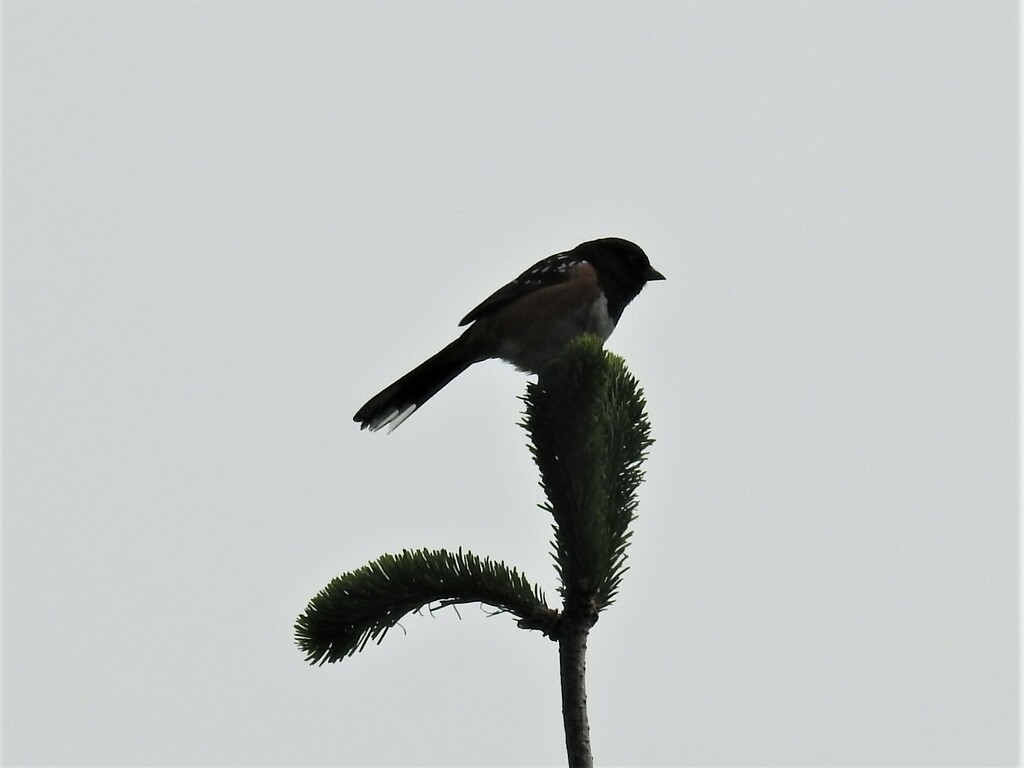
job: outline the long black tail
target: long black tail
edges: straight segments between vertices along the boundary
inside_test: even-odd
[[[354,421],[359,422],[362,429],[377,430],[387,426],[389,432],[397,427],[417,409],[477,360],[466,352],[466,347],[461,336],[436,354],[373,397],[356,412]]]

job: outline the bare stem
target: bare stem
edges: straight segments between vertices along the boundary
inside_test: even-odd
[[[560,666],[563,719],[569,768],[592,768],[593,762],[587,706],[585,679],[585,659],[588,634],[596,618],[596,611],[576,611],[568,610],[563,615],[558,638]]]

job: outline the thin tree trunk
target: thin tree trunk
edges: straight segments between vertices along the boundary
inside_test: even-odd
[[[559,637],[559,652],[563,717],[569,768],[592,768],[593,762],[591,747],[585,681],[585,660],[587,639],[592,622],[582,615],[565,614]]]

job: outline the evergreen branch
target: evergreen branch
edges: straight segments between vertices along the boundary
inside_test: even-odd
[[[646,402],[642,390],[619,356],[608,354],[609,371],[605,405],[609,410],[608,431],[605,435],[609,449],[608,473],[609,493],[608,516],[610,562],[598,590],[597,601],[599,610],[611,604],[617,592],[620,581],[627,568],[625,564],[625,551],[631,537],[630,524],[635,518],[637,503],[636,493],[643,479],[642,465],[653,440],[650,436],[650,424],[645,412]]]
[[[601,496],[600,473],[604,463],[597,454],[603,453],[601,442],[592,441],[598,394],[603,388],[604,369],[582,344],[574,344],[566,354],[551,365],[539,376],[537,382],[528,384],[524,400],[526,407],[522,423],[528,434],[530,451],[539,470],[547,501],[543,506],[554,518],[553,552],[556,569],[564,590],[573,584],[593,584],[593,578],[599,569],[597,559],[601,548],[603,508],[605,501]]]
[[[629,527],[636,509],[635,493],[643,477],[641,466],[651,442],[642,391],[619,357],[604,351],[597,337],[583,337],[572,343],[564,356],[547,368],[526,390],[523,425],[530,439],[530,451],[539,469],[547,500],[543,506],[554,518],[553,554],[565,597],[575,592],[584,605],[593,603],[599,612],[613,601],[625,569],[625,551],[630,539]]]
[[[296,641],[311,665],[338,661],[363,649],[369,640],[380,642],[389,630],[408,614],[436,602],[440,607],[462,603],[479,602],[515,616],[528,623],[548,610],[542,591],[516,570],[501,563],[460,550],[456,553],[440,550],[405,550],[399,555],[386,554],[365,566],[335,578],[313,598],[295,624]]]

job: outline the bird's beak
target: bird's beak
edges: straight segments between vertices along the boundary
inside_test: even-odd
[[[665,280],[665,276],[663,275],[652,267],[649,267],[644,277],[645,277],[646,281]]]

